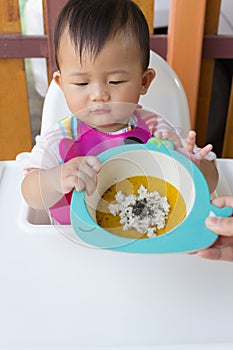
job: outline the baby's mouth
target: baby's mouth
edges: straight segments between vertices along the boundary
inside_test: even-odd
[[[95,114],[101,115],[105,114],[109,114],[111,112],[109,110],[103,109],[95,109],[97,110],[93,110],[92,113]]]
[[[98,105],[91,109],[91,113],[98,114],[107,114],[111,112],[111,110],[109,106],[103,105]]]

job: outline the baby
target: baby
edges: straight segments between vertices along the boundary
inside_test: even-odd
[[[148,26],[143,14],[136,4],[130,0],[70,0],[65,6],[59,16],[55,30],[55,48],[58,71],[54,73],[53,79],[59,85],[63,92],[72,116],[60,122],[48,131],[36,138],[36,144],[24,165],[25,175],[22,185],[22,193],[29,206],[38,209],[50,208],[51,220],[62,224],[70,224],[69,206],[72,190],[81,191],[85,188],[89,195],[94,191],[100,166],[97,155],[105,149],[118,145],[126,138],[133,138],[145,143],[152,135],[173,140],[177,150],[185,153],[197,164],[208,155],[213,146],[208,145],[194,153],[196,134],[191,130],[183,144],[167,122],[161,116],[149,114],[142,109],[137,107],[140,95],[146,94],[155,75],[155,71],[149,67],[150,40]]]

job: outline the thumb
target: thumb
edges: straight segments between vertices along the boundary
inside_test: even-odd
[[[207,227],[208,228],[213,231],[220,235],[225,236],[233,236],[233,217],[224,218],[220,217],[208,217],[205,222]]]

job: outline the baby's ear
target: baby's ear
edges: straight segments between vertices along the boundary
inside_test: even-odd
[[[149,68],[145,70],[142,77],[142,81],[141,92],[142,95],[146,94],[149,87],[151,83],[155,77],[156,75],[156,73],[153,68]]]
[[[53,79],[56,83],[57,84],[61,87],[61,76],[60,71],[57,71],[53,73]]]

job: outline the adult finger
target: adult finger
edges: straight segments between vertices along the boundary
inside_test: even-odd
[[[212,203],[216,206],[221,208],[225,206],[231,206],[233,209],[233,196],[221,196],[223,197],[218,197],[212,200]]]
[[[233,217],[221,218],[223,217],[208,217],[205,222],[207,227],[208,228],[213,231],[220,235],[227,236],[233,236]]]
[[[201,257],[206,259],[217,260],[229,261],[233,261],[233,246],[225,246],[227,247],[213,248],[209,248],[198,252],[197,254]]]

